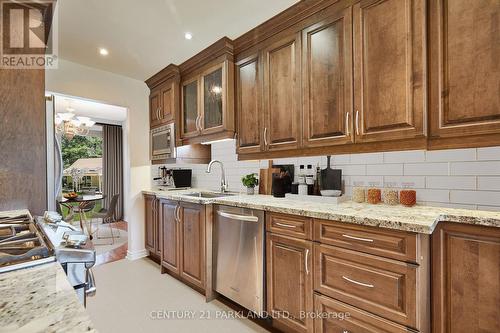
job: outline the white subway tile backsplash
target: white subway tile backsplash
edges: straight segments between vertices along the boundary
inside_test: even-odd
[[[498,212],[500,211],[500,206],[490,206],[478,205],[477,208],[479,210],[491,211]]]
[[[384,161],[384,154],[382,153],[364,153],[360,154],[352,154],[350,158],[350,163],[353,164],[372,164],[383,163]]]
[[[367,186],[382,187],[384,182],[384,177],[382,176],[350,176],[350,184],[353,186]]]
[[[372,164],[366,166],[367,175],[403,175],[403,164]]]
[[[425,160],[425,151],[419,150],[415,150],[417,151],[412,151],[390,152],[385,152],[384,155],[384,163],[405,163],[424,162]]]
[[[488,147],[486,148],[478,148],[477,151],[477,159],[480,160],[500,160],[500,147]]]
[[[477,180],[477,187],[480,191],[481,190],[500,191],[500,177],[478,177]]]
[[[333,163],[337,165],[342,164],[350,164],[351,162],[351,155],[347,154],[342,154],[344,155],[336,155],[332,156],[331,161],[331,163]],[[326,164],[326,157],[325,159],[325,166]]]
[[[448,175],[448,163],[410,163],[408,164],[404,164],[404,175],[429,175],[433,176]]]
[[[433,189],[419,189],[416,191],[417,195],[417,201],[420,202],[438,202],[445,203],[450,202],[449,197],[449,190]]]
[[[492,175],[490,176],[500,175],[500,161],[482,161],[480,162],[452,162],[450,165],[450,171],[451,175],[470,175],[487,176]]]
[[[425,177],[423,176],[384,176],[384,181],[385,187],[391,187],[400,188],[404,187],[403,184],[405,184],[412,188],[417,189],[421,189],[425,188]]]
[[[417,202],[428,205],[472,209],[500,210],[500,147],[435,151],[421,151],[423,150],[360,154],[332,155],[332,167],[342,169],[345,192],[347,196],[351,195],[353,186],[374,186],[402,188],[404,183],[417,190]],[[230,191],[246,191],[241,182],[241,176],[251,173],[259,173],[259,168],[268,168],[268,160],[238,161],[235,151],[235,140],[212,144],[212,158],[222,160],[225,166]],[[193,168],[193,186],[213,190],[219,190],[220,170],[216,166],[212,174],[205,174],[206,165],[190,164],[167,165],[167,167]],[[318,162],[322,168],[326,168],[326,156],[316,156],[314,157],[298,157],[274,159],[274,164],[294,164],[297,171],[300,164],[311,164],[315,168]],[[158,166],[151,166],[151,171],[155,176]]]
[[[341,169],[343,175],[353,175],[351,176],[360,175],[366,175],[366,165],[344,165],[335,167]]]
[[[470,204],[496,206],[500,206],[500,192],[486,191],[468,191],[450,190],[450,202],[457,203]]]
[[[467,149],[440,150],[432,151],[426,151],[426,162],[440,162],[463,161],[472,161],[476,160],[476,148],[469,148]]]
[[[476,189],[476,177],[468,176],[426,176],[426,188],[433,189],[455,189],[472,190]]]

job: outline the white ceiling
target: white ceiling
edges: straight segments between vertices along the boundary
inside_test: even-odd
[[[59,54],[61,58],[82,64],[138,79],[143,80],[151,76],[170,63],[180,64],[217,40],[224,36],[234,39],[299,1],[297,0],[115,0],[59,0]],[[104,58],[97,52],[100,47],[108,49],[110,54]],[[188,31],[193,35],[193,40],[186,40],[183,34]]]
[[[66,113],[68,107],[74,109],[73,113],[77,116],[84,116],[89,117],[94,121],[106,123],[114,123],[126,121],[126,108],[102,103],[84,99],[67,96],[63,95],[55,94],[55,113]]]

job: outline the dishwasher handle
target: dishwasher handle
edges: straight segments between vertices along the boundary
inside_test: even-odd
[[[227,218],[241,221],[254,222],[258,222],[259,218],[257,216],[247,215],[242,215],[234,214],[222,211],[217,211],[217,214],[223,217]]]

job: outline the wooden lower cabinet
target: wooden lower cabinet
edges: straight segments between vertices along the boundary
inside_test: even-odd
[[[273,316],[273,326],[287,332],[313,332],[313,321],[307,314],[313,312],[312,261],[312,242],[305,240],[267,233],[267,253],[266,257],[267,271],[267,307],[269,314]]]
[[[432,333],[441,333],[500,332],[500,229],[454,223],[439,223],[432,236],[432,249],[433,253],[432,262],[433,275],[432,302]]]
[[[181,228],[180,253],[180,277],[198,287],[205,288],[205,209],[204,205],[181,202],[179,208],[179,216]]]
[[[159,214],[161,222],[161,265],[173,274],[180,274],[180,268],[179,247],[180,241],[180,224],[177,218],[178,202],[160,199],[159,204]]]
[[[382,318],[376,316],[370,313],[341,302],[319,294],[314,294],[314,312],[316,315],[314,323],[314,333],[397,333],[410,332],[407,328]]]
[[[314,265],[315,269],[314,280],[315,291],[352,305],[403,325],[416,329],[420,328],[417,321],[417,270],[419,266],[350,250],[324,245],[314,244]]]
[[[206,265],[205,244],[205,205],[173,201],[164,199],[160,199],[159,204],[159,208],[161,224],[161,261],[162,271],[167,271],[172,275],[177,277],[200,290],[205,289],[205,269]]]
[[[145,205],[145,245],[146,249],[150,252],[150,255],[158,256],[159,257],[161,253],[160,248],[161,247],[159,234],[160,232],[159,228],[158,207],[158,201],[154,195],[144,195]]]

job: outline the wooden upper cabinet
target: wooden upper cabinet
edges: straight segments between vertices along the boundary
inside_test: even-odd
[[[430,71],[430,97],[431,137],[462,137],[466,135],[476,135],[493,133],[500,134],[500,68],[499,64],[500,52],[500,1],[476,0],[472,1],[458,0],[453,1],[435,0],[430,2],[430,55],[429,59]]]
[[[354,55],[354,114],[356,142],[370,142],[421,137],[425,135],[426,107],[425,32],[426,13],[424,0],[373,0],[359,2],[353,7]]]
[[[235,105],[237,113],[237,128],[238,132],[237,141],[237,153],[249,153],[260,152],[263,148],[263,129],[262,94],[262,82],[259,55],[257,54],[246,58],[236,63],[236,101]]]
[[[338,14],[334,15],[303,30],[302,40],[303,44],[303,63],[302,67],[303,77],[303,146],[308,147],[353,143],[352,118],[352,8],[349,7],[341,10]]]
[[[161,123],[166,123],[170,122],[174,120],[177,100],[175,99],[179,98],[178,89],[177,85],[179,84],[173,80],[170,80],[164,84],[161,88],[160,93],[161,102],[160,115],[160,119]]]
[[[153,128],[170,123],[175,120],[177,114],[179,109],[180,92],[179,89],[180,75],[178,67],[172,64],[171,64],[147,80],[146,83],[150,89],[149,105],[150,119],[150,127]]]
[[[202,94],[201,99],[203,107],[200,121],[200,125],[202,133],[210,133],[218,131],[222,129],[224,125],[224,111],[226,111],[226,100],[227,89],[225,89],[226,84],[224,79],[226,71],[226,64],[222,63],[210,68],[201,75]]]
[[[181,126],[180,137],[182,144],[200,143],[234,137],[235,126],[234,95],[234,62],[232,41],[227,38],[223,38],[180,65],[182,81],[181,86]]]
[[[432,333],[461,332],[500,332],[500,229],[454,223],[446,223],[440,222],[432,236],[432,291]]]
[[[300,63],[301,39],[299,34],[295,34],[284,38],[267,47],[263,50],[264,68],[264,110],[265,114],[264,135],[265,146],[269,150],[281,150],[298,148],[300,144],[301,122]]]
[[[161,100],[160,89],[156,89],[151,92],[149,99],[150,119],[150,128],[155,127],[159,125],[160,123],[160,116]]]
[[[182,101],[181,103],[182,107],[181,116],[181,138],[187,138],[199,135],[201,131],[199,125],[200,113],[199,96],[199,85],[198,78],[196,77],[186,81],[182,83]]]

